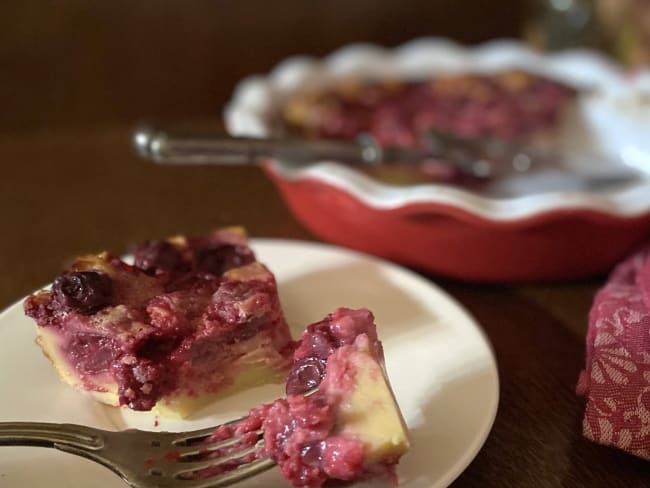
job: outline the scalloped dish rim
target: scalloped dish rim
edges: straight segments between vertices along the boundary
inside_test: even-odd
[[[525,69],[537,74],[547,75],[578,86],[597,83],[606,96],[630,89],[630,77],[604,56],[585,50],[571,50],[547,55],[536,53],[518,41],[493,41],[473,47],[464,47],[448,40],[437,38],[425,38],[412,41],[393,49],[386,49],[372,44],[350,44],[321,59],[302,56],[290,57],[276,65],[267,76],[250,76],[239,83],[224,111],[225,126],[230,134],[241,136],[265,137],[273,132],[273,108],[281,106],[284,98],[297,91],[359,73],[374,75],[407,78],[438,71],[452,72],[469,71],[479,72],[515,67]],[[414,206],[430,205],[438,210],[451,207],[487,220],[506,222],[534,218],[559,211],[590,211],[616,218],[631,219],[639,217],[650,211],[650,177],[641,179],[639,184],[611,193],[558,192],[503,199],[489,198],[459,188],[431,183],[404,187],[391,186],[332,161],[320,161],[309,167],[297,169],[273,160],[267,168],[281,178],[288,181],[310,180],[320,182],[345,192],[372,208],[387,210],[396,210]],[[641,74],[636,79],[650,79],[650,70]]]

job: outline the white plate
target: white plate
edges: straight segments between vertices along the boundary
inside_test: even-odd
[[[293,241],[254,239],[252,245],[260,260],[269,265],[277,277],[282,303],[295,337],[305,325],[320,319],[338,306],[367,307],[374,312],[385,350],[388,373],[412,436],[412,450],[403,459],[398,470],[401,487],[446,487],[464,470],[482,446],[492,426],[498,405],[498,379],[496,363],[489,344],[479,327],[463,308],[441,290],[416,274],[381,260],[332,246]],[[98,404],[60,383],[53,369],[34,343],[34,324],[22,314],[22,304],[16,304],[0,315],[0,421],[19,420],[80,423],[111,430],[135,427],[151,430],[183,430],[212,425],[245,412],[247,408],[280,395],[281,387],[269,386],[249,391],[215,404],[188,420],[171,421],[145,413],[137,413]],[[121,488],[127,486],[114,474],[86,460],[50,449],[26,447],[0,447],[0,485],[4,488]],[[287,486],[275,470],[237,486],[270,488]]]

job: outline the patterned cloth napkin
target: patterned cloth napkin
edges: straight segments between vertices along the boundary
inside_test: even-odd
[[[637,456],[650,460],[650,247],[624,261],[615,268],[605,286],[596,294],[589,318],[589,327],[587,335],[586,369],[581,372],[576,391],[587,399],[582,433],[588,438],[598,443],[617,447]]]

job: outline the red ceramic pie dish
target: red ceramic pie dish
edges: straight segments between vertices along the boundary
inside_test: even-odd
[[[565,209],[505,222],[493,222],[452,206],[425,202],[387,210],[370,206],[350,194],[315,179],[288,181],[270,169],[268,173],[277,185],[295,216],[314,233],[327,241],[387,258],[424,271],[470,281],[513,281],[555,280],[593,276],[609,269],[642,242],[650,238],[650,213],[628,218],[614,217],[601,212],[581,209]]]
[[[264,169],[280,191],[291,211],[307,228],[326,241],[378,255],[422,271],[470,281],[499,282],[565,280],[593,276],[605,272],[650,237],[650,179],[643,170],[637,182],[605,192],[555,191],[513,195],[498,198],[445,184],[433,183],[394,186],[332,161],[297,169],[281,161],[272,161]],[[322,60],[299,58],[287,60],[267,76],[248,79],[239,86],[225,114],[227,128],[235,135],[269,136],[283,133],[277,117],[292,95],[356,77],[419,79],[441,73],[483,72],[492,73],[510,69],[525,70],[577,88],[589,86],[589,96],[579,96],[571,123],[562,125],[567,137],[589,139],[592,150],[624,157],[626,163],[650,169],[650,107],[638,107],[650,90],[650,75],[645,72],[632,77],[592,53],[570,52],[547,56],[536,54],[516,43],[502,42],[466,49],[445,41],[428,39],[410,43],[392,51],[369,46],[350,46]]]

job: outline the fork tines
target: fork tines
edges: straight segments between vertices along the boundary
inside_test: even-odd
[[[167,452],[151,466],[151,474],[158,472],[178,481],[180,485],[194,488],[225,486],[268,469],[275,464],[272,460],[265,458],[262,428],[241,433],[236,432],[235,426],[247,418],[244,418],[229,422],[220,427],[228,429],[224,432],[229,437],[210,440],[215,434],[215,428],[204,429],[176,435],[171,439],[171,450]]]

